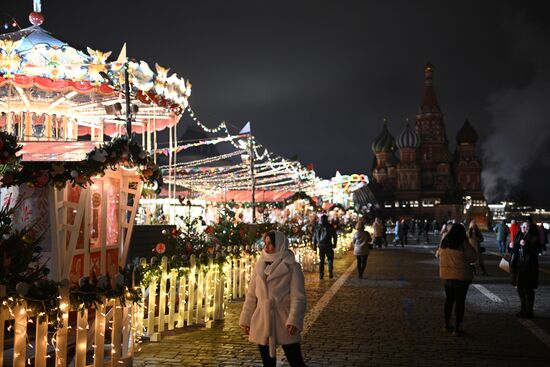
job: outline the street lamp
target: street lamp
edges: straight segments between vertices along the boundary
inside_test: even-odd
[[[130,86],[128,68],[128,60],[126,60],[123,67],[124,69],[124,83],[125,107],[125,119],[114,118],[118,120],[126,121],[126,129],[128,138],[130,138],[132,133],[131,127],[132,123],[132,113],[137,114],[138,110],[138,105],[131,105],[130,97]],[[120,90],[115,84],[111,77],[104,71],[100,71],[99,73],[104,80],[113,88],[116,90]],[[120,103],[116,102],[114,106],[114,111],[118,113],[122,109]],[[113,107],[109,106],[105,106],[106,112],[110,114],[113,110]]]

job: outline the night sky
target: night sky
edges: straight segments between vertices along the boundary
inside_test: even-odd
[[[549,16],[541,2],[497,1],[189,1],[104,1],[44,0],[42,12],[45,16],[44,28],[76,47],[111,50],[116,58],[123,43],[128,42],[128,56],[168,67],[194,84],[190,102],[202,123],[212,127],[224,120],[237,129],[250,120],[257,140],[277,154],[288,157],[296,155],[303,164],[312,163],[320,177],[331,177],[337,169],[344,173],[370,173],[372,162],[371,143],[381,130],[384,117],[393,136],[401,133],[407,118],[413,123],[423,92],[423,67],[429,61],[435,66],[434,86],[445,120],[450,147],[454,151],[456,133],[467,117],[479,133],[478,154],[483,157],[486,194],[492,200],[504,195],[530,196],[534,202],[549,204],[548,183],[550,179],[550,43]],[[32,0],[4,0],[0,11],[14,16],[24,26],[28,25],[27,15],[32,9]]]

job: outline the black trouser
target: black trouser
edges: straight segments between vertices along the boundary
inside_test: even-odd
[[[521,304],[521,314],[526,315],[532,315],[533,313],[534,301],[535,296],[534,294],[534,290],[529,288],[525,288],[518,286],[517,289],[518,294],[520,298]]]
[[[470,282],[461,280],[449,279],[444,281],[446,297],[444,308],[445,320],[445,325],[449,327],[452,311],[454,305],[455,311],[456,323],[455,327],[458,329],[461,325],[464,317],[465,307],[465,300]]]
[[[320,276],[322,277],[324,273],[325,256],[327,257],[329,274],[331,274],[332,276],[333,270],[333,264],[334,252],[331,246],[319,246],[318,249],[319,249],[320,267],[319,266]]]
[[[282,347],[286,356],[287,360],[291,367],[307,367],[304,361],[302,356],[300,343],[293,343],[295,344],[282,345]],[[269,345],[258,345],[262,359],[263,365],[269,367],[276,367],[276,358],[270,357],[269,352]]]
[[[367,265],[368,255],[356,255],[357,263],[358,274],[361,278],[362,277]]]
[[[403,234],[398,236],[399,240],[398,243],[401,244],[402,247],[404,247],[404,244],[407,244],[407,238],[406,234]]]

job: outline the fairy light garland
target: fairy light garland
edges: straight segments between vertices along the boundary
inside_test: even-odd
[[[236,151],[234,152],[233,152],[217,156],[203,159],[189,162],[179,163],[175,165],[175,167],[180,168],[184,168],[196,166],[221,160],[246,153],[243,151]],[[169,168],[169,165],[164,165],[159,168],[164,169]]]
[[[222,137],[212,138],[211,141],[218,143],[229,141],[237,151],[196,161],[178,163],[174,168],[177,176],[181,174],[185,177],[176,177],[174,181],[182,185],[203,186],[208,186],[198,191],[205,191],[209,188],[224,186],[225,189],[248,189],[250,185],[234,185],[239,181],[250,179],[251,176],[244,171],[234,175],[230,175],[225,173],[209,175],[196,175],[185,171],[181,173],[181,169],[210,163],[243,154],[251,154],[243,148],[250,143],[243,144],[243,141],[230,134],[227,123],[223,121],[216,127],[210,128],[200,121],[196,112],[189,105],[184,111],[188,111],[189,115],[196,125],[206,133],[215,134],[220,133],[226,135]],[[319,179],[314,172],[307,169],[299,162],[291,161],[272,153],[253,137],[246,134],[240,134],[240,138],[252,140],[252,149],[255,169],[259,171],[254,176],[260,178],[266,176],[279,175],[281,184],[274,182],[256,181],[265,188],[277,187],[280,189],[292,187],[298,187],[299,190],[312,187]],[[210,178],[214,179],[215,183],[206,182]],[[260,167],[268,167],[265,171],[259,170]],[[207,140],[198,144],[207,144]],[[184,150],[178,147],[178,151]],[[260,154],[260,148],[264,149]]]

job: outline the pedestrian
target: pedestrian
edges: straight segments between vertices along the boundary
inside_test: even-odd
[[[449,220],[445,222],[441,225],[441,229],[440,234],[442,239],[443,237],[444,236],[446,235],[444,234],[451,230],[451,226],[453,225],[451,221]]]
[[[439,222],[435,219],[433,219],[432,224],[432,225],[434,236],[437,236],[439,233]]]
[[[399,238],[400,230],[400,222],[398,218],[395,222],[394,229],[394,246],[398,246],[397,245],[400,241],[400,236]]]
[[[424,228],[426,244],[428,244],[430,243],[429,236],[429,232],[431,229],[430,223],[426,218],[424,221]]]
[[[383,220],[381,221],[382,225],[382,236],[385,249],[388,245],[387,236],[387,231],[386,220]]]
[[[473,277],[472,269],[469,264],[476,261],[476,253],[469,244],[465,229],[461,224],[456,224],[451,226],[447,225],[447,232],[441,240],[437,253],[439,260],[439,274],[444,286],[446,298],[444,305],[444,318],[445,322],[444,327],[445,332],[452,333],[458,336],[464,332],[462,326],[465,310],[465,301],[468,289]],[[451,322],[453,306],[455,311],[455,323],[454,328]]]
[[[371,236],[369,232],[364,230],[364,222],[359,221],[356,226],[356,231],[353,236],[354,250],[354,255],[356,256],[357,262],[358,276],[360,279],[362,278],[367,265],[367,263],[369,252],[369,247],[371,240]]]
[[[476,267],[479,266],[482,272],[482,275],[487,276],[488,274],[485,267],[482,253],[484,252],[485,248],[481,246],[482,241],[483,243],[484,237],[479,229],[475,220],[471,220],[469,226],[467,234],[469,245],[475,250],[477,257],[477,261],[472,264],[472,269],[474,274],[476,274]]]
[[[406,219],[401,219],[400,224],[398,230],[398,236],[399,242],[401,245],[401,247],[405,247],[404,246],[407,242],[407,238],[408,226],[405,220]]]
[[[324,272],[325,256],[328,261],[329,278],[333,278],[333,265],[334,253],[333,249],[336,248],[337,242],[337,235],[332,225],[329,224],[327,215],[321,215],[321,221],[316,230],[313,241],[314,250],[319,250],[319,256],[320,260],[319,269],[319,276],[322,280],[324,276]]]
[[[249,337],[249,341],[258,344],[264,366],[276,367],[276,346],[281,344],[290,366],[302,367],[306,366],[303,360],[300,343],[306,306],[306,297],[303,272],[300,264],[295,261],[294,255],[288,248],[288,240],[282,231],[270,231],[264,235],[264,248],[253,270],[250,280],[239,322],[240,326]]]
[[[402,218],[402,220],[404,243],[406,246],[408,243],[408,233],[410,228],[409,223],[410,222]],[[403,246],[403,243],[402,244]]]
[[[520,228],[520,232],[516,236],[513,242],[510,243],[511,253],[510,267],[512,276],[512,283],[517,289],[521,304],[521,310],[515,315],[520,318],[533,318],[534,299],[535,297],[534,291],[538,286],[538,259],[540,248],[539,235],[538,230],[535,224],[528,222],[523,222]]]
[[[381,248],[383,243],[384,243],[383,236],[383,226],[382,222],[379,217],[376,217],[373,223],[373,235],[374,239],[373,243],[376,247]]]
[[[512,243],[515,239],[520,230],[519,226],[516,221],[517,220],[512,219],[511,222],[510,228],[509,229],[510,239],[510,243]],[[509,251],[511,247],[510,245],[507,250]]]
[[[496,234],[498,247],[502,257],[506,254],[506,243],[509,230],[505,219],[503,219],[500,223],[495,226],[495,230]]]
[[[545,228],[544,223],[540,223],[538,227],[539,233],[539,240],[541,248],[541,250],[540,254],[542,255],[546,253],[547,245],[549,241],[548,240],[548,230]]]
[[[423,224],[421,220],[416,220],[417,234],[416,244],[420,243],[420,239],[422,235],[423,229]]]

